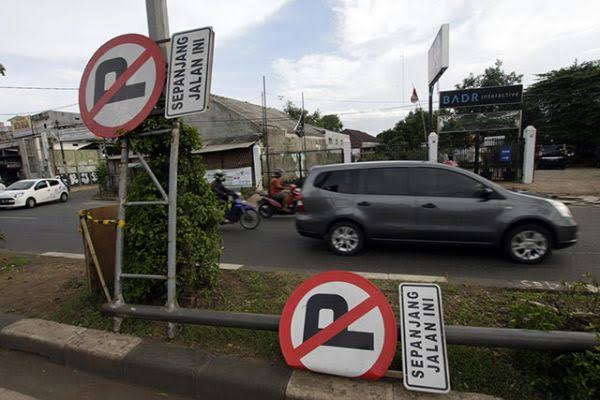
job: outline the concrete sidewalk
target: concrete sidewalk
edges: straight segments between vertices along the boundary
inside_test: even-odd
[[[532,192],[543,196],[570,197],[581,198],[585,196],[600,198],[600,168],[568,168],[564,170],[551,170],[537,169],[534,174],[534,182],[530,184],[507,182],[502,184],[510,190],[520,190]]]
[[[0,314],[0,348],[19,351],[46,358],[55,363],[108,379],[120,381],[169,393],[201,399],[274,399],[319,400],[344,398],[350,400],[371,400],[435,399],[441,396],[406,391],[398,379],[388,378],[375,382],[348,379],[293,370],[283,366],[257,360],[213,356],[191,348],[149,341],[134,337],[78,327],[37,319],[27,319],[9,314]],[[452,392],[443,398],[453,400],[491,400],[495,397],[474,393]]]

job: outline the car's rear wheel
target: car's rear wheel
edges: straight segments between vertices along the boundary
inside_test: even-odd
[[[63,192],[60,197],[60,201],[64,203],[65,202],[67,202],[68,198],[68,194]]]
[[[36,200],[32,197],[31,197],[26,200],[26,207],[29,208],[34,208],[36,204]]]
[[[549,256],[553,248],[552,237],[551,233],[543,226],[535,224],[525,224],[514,228],[509,231],[505,238],[505,249],[510,258],[516,262],[526,264],[535,264],[540,262]]]
[[[342,255],[354,255],[360,252],[364,246],[365,238],[362,229],[356,224],[350,221],[342,221],[333,225],[329,231],[327,238],[329,246],[335,253]]]

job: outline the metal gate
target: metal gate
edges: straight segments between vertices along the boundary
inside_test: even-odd
[[[267,188],[271,172],[278,168],[283,170],[286,183],[293,183],[302,185],[309,171],[313,166],[343,163],[344,159],[342,149],[329,149],[325,150],[312,150],[296,152],[286,152],[262,154],[261,159],[262,167],[263,183]]]
[[[493,181],[520,181],[522,176],[523,150],[524,146],[523,139],[515,134],[506,135],[487,136],[477,133],[448,133],[444,135],[453,135],[452,140],[440,140],[440,148],[438,154],[438,162],[454,161],[460,167],[471,171]]]

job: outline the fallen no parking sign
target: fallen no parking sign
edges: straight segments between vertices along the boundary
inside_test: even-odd
[[[397,328],[392,310],[385,296],[368,280],[356,274],[344,271],[329,271],[317,275],[305,281],[295,290],[287,301],[281,316],[279,334],[280,346],[287,362],[291,367],[348,377],[360,377],[371,380],[378,379],[386,373],[393,358],[397,341]]]
[[[151,112],[162,92],[165,79],[165,62],[159,47],[150,38],[137,34],[126,34],[112,39],[100,47],[94,54],[84,70],[79,89],[79,100],[80,112],[84,123],[95,135],[107,138],[112,138],[136,128]]]

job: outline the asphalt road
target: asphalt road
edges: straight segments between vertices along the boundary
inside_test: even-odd
[[[44,358],[21,352],[0,349],[0,398],[18,400],[22,399],[53,400],[102,400],[106,399],[117,400],[149,400],[178,399],[183,400],[189,398],[170,394],[161,391],[107,379],[98,376],[53,363]]]
[[[332,254],[324,242],[301,237],[295,231],[293,217],[276,216],[269,220],[264,220],[255,231],[245,231],[238,224],[222,226],[225,251],[220,262],[262,268],[284,270],[317,270],[340,269],[371,272],[444,276],[451,278],[547,281],[576,280],[584,273],[591,272],[600,278],[600,207],[570,207],[580,225],[580,241],[576,246],[558,251],[542,264],[527,266],[511,263],[498,251],[492,248],[402,244],[377,244],[367,248],[362,254],[354,257],[345,257]],[[30,210],[25,209],[0,211],[0,228],[7,238],[5,248],[39,253],[52,252],[82,253],[82,240],[77,231],[77,210],[101,206],[109,203],[92,200],[93,191],[72,193],[69,203],[54,203],[40,206]]]

